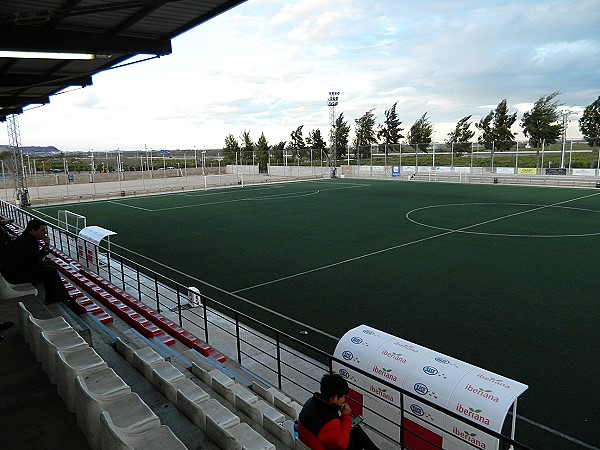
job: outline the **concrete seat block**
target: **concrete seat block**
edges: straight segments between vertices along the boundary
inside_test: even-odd
[[[199,408],[200,404],[209,400],[210,398],[209,394],[191,380],[186,378],[186,379],[177,384],[176,402],[177,408],[190,420],[197,425],[201,421],[199,417],[200,413]]]
[[[128,436],[135,439],[135,435],[160,426],[160,420],[136,393],[133,392],[109,402],[105,406],[105,410],[100,413],[100,426],[101,444],[103,449],[111,449],[118,448],[120,444],[125,444],[119,439],[114,439],[115,435],[126,437]]]
[[[263,418],[263,427],[266,431],[277,439],[284,443],[287,447],[294,448],[295,444],[293,434],[293,420],[287,420],[283,422],[276,422],[272,420],[269,417],[265,416]]]
[[[75,399],[77,386],[76,379],[78,375],[99,371],[108,367],[106,363],[96,352],[92,347],[85,347],[72,351],[67,351],[59,350],[56,354],[56,376],[57,390],[70,412],[75,412]]]
[[[193,421],[202,431],[206,432],[206,418],[210,416],[216,424],[222,427],[230,427],[239,423],[241,423],[239,417],[225,407],[215,399],[212,399],[198,404],[195,412]]]
[[[263,416],[268,416],[273,422],[283,422],[285,418],[284,414],[279,411],[269,404],[264,400],[259,400],[252,403],[247,401],[241,397],[236,397],[236,407],[254,422],[263,427]]]
[[[298,417],[299,413],[302,408],[302,406],[295,401],[291,401],[288,403],[278,400],[278,397],[274,397],[274,406],[281,411],[286,415],[294,419]]]
[[[18,316],[18,324],[20,332],[24,339],[26,343],[30,344],[30,350],[31,347],[28,330],[29,325],[28,324],[28,319],[32,314],[25,306],[22,302],[18,302],[17,308]]]
[[[218,387],[225,387],[230,386],[234,384],[234,380],[230,377],[218,369],[214,369],[208,373],[211,381],[209,385],[215,389],[215,385]]]
[[[118,353],[126,359],[129,363],[129,364],[133,365],[133,358],[134,348],[122,339],[119,337],[117,337],[115,343],[115,347]]]
[[[84,433],[92,448],[99,448],[101,443],[100,426],[100,414],[105,408],[106,404],[118,398],[131,393],[131,389],[110,367],[99,371],[76,376],[77,388],[75,400],[78,426]]]
[[[224,450],[268,450],[275,449],[275,446],[268,441],[256,431],[250,427],[247,423],[240,423],[228,428],[221,427],[213,421],[211,417],[207,417],[207,426],[206,435]]]
[[[270,442],[247,424],[245,422],[226,430],[231,434],[242,444],[242,449],[247,450],[275,450],[275,445]]]
[[[133,433],[131,432],[125,432],[120,428],[114,425],[108,412],[102,412],[101,419],[104,429],[103,440],[103,448],[117,450],[133,449],[156,450],[187,450],[187,448],[175,435],[167,425],[161,425],[142,432]]]
[[[32,295],[37,295],[38,291],[31,283],[15,284],[10,283],[6,281],[4,277],[0,273],[0,299],[10,299]]]
[[[269,388],[263,386],[259,383],[254,382],[251,387],[254,392],[261,397],[266,401],[271,404],[274,404],[274,396],[273,392],[275,389],[271,387],[267,387]]]
[[[209,369],[200,365],[193,360],[191,370],[192,374],[199,378],[202,382],[209,386],[213,385],[212,384],[212,376],[208,373],[213,369]]]
[[[42,367],[52,383],[56,383],[56,354],[57,350],[70,351],[88,347],[88,343],[73,329],[69,328],[70,329],[53,332],[42,332],[40,341],[41,345],[41,351]]]
[[[42,360],[41,334],[45,331],[52,332],[67,330],[72,328],[61,315],[59,316],[48,319],[38,319],[31,315],[27,319],[25,329],[25,334],[27,335],[30,349],[34,354],[37,361],[41,362]]]
[[[132,357],[133,365],[148,381],[152,381],[152,373],[153,367],[164,362],[165,360],[164,358],[150,347],[145,347],[133,351]]]
[[[249,403],[253,403],[258,401],[258,397],[251,391],[247,388],[239,384],[234,382],[232,385],[224,386],[217,382],[218,383],[213,384],[213,389],[220,395],[228,402],[232,405],[236,406],[236,396],[242,397]]]
[[[185,375],[169,362],[164,361],[164,362],[153,367],[152,374],[152,384],[175,405],[177,401],[177,389],[175,385],[176,383],[185,379]]]

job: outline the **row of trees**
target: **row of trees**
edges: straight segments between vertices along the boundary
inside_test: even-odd
[[[351,142],[355,157],[366,158],[370,156],[371,144],[400,144],[402,140],[417,151],[428,152],[432,143],[433,125],[425,112],[409,129],[405,137],[402,133],[404,129],[398,115],[396,101],[389,110],[385,110],[383,123],[376,125],[374,109],[369,110],[361,117],[355,120],[354,140]],[[291,132],[290,141],[282,141],[270,147],[263,133],[255,144],[252,140],[249,131],[244,131],[239,141],[230,133],[225,139],[224,153],[226,158],[237,163],[266,165],[270,157],[278,161],[283,161],[284,150],[293,157],[303,160],[316,151],[318,155],[329,155],[327,144],[319,129],[312,129],[304,139],[303,124]],[[541,146],[552,144],[565,139],[567,121],[569,113],[561,110],[563,104],[558,101],[559,91],[538,98],[531,110],[524,113],[520,125],[531,146],[537,149],[537,167],[539,167],[539,154]],[[517,120],[517,112],[510,114],[507,102],[505,98],[484,117],[473,125],[480,133],[476,141],[492,152],[509,150],[515,143],[515,134],[511,129]],[[597,100],[586,107],[579,122],[579,128],[592,151],[591,165],[597,157],[594,156],[595,149],[600,140],[600,95]],[[458,155],[470,151],[475,132],[472,128],[471,114],[459,120],[454,128],[448,135],[444,143]],[[350,127],[342,112],[336,119],[330,137],[331,147],[335,147],[337,156],[344,158],[349,146]]]

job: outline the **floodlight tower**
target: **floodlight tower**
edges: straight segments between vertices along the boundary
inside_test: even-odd
[[[338,100],[340,92],[329,92],[328,105],[329,109],[330,127],[330,131],[331,153],[330,160],[331,178],[336,178],[336,174],[337,158],[336,152],[335,113],[335,108],[338,104]]]
[[[7,125],[9,145],[12,147],[12,154],[13,170],[15,186],[15,191],[17,195],[17,200],[20,207],[25,207],[30,206],[29,195],[27,188],[22,151],[21,150],[21,145],[20,132],[17,115],[9,115],[7,118]]]
[[[561,163],[560,168],[564,168],[566,145],[566,134],[569,121],[569,116],[573,114],[577,115],[577,112],[569,110],[562,110],[559,114],[562,118],[562,144],[561,159]]]

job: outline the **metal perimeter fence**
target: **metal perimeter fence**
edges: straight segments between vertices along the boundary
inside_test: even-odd
[[[445,409],[414,392],[402,389],[388,381],[349,364],[346,360],[335,357],[332,353],[324,351],[266,323],[260,321],[229,306],[225,303],[202,293],[192,302],[189,287],[100,246],[84,241],[83,246],[96,246],[96,261],[97,273],[138,300],[142,302],[220,351],[232,349],[224,355],[240,364],[240,369],[274,386],[301,402],[318,389],[320,378],[324,372],[332,372],[334,365],[339,373],[347,368],[391,391],[399,392],[399,402],[392,403],[384,398],[380,399],[386,405],[386,414],[366,404],[359,405],[371,413],[399,430],[398,434],[385,436],[402,448],[419,448],[436,449],[449,448],[444,444],[429,440],[428,433],[422,434],[415,430],[426,428],[440,436],[447,436],[457,443],[450,448],[487,448],[481,441],[473,437],[474,433],[466,433],[456,427],[452,430],[448,430],[438,424],[425,420],[418,408],[411,407],[417,402],[436,410],[446,418],[452,418],[482,433],[485,438],[495,442],[494,448],[531,449],[512,438],[516,421],[516,411],[506,417],[501,434],[454,411]],[[48,223],[51,245],[77,261],[78,235]],[[16,224],[23,228],[29,220],[36,216],[25,210],[0,200],[0,212],[3,217],[13,219]],[[347,380],[353,390],[365,396],[373,394],[351,380]],[[408,423],[422,423],[421,427],[406,427]]]

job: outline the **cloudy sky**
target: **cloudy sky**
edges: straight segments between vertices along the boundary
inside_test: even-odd
[[[406,131],[425,111],[435,126],[435,141],[442,142],[458,120],[470,113],[476,122],[506,97],[511,112],[517,110],[519,120],[538,98],[558,90],[564,107],[578,112],[600,96],[600,0],[458,1],[434,0],[251,0],[173,40],[172,55],[94,76],[94,86],[53,97],[50,104],[20,115],[21,145],[53,145],[63,150],[96,150],[156,148],[222,148],[226,134],[238,137],[247,129],[255,142],[263,132],[270,145],[290,138],[291,131],[304,124],[304,135],[318,127],[326,137],[329,129],[328,91],[341,91],[337,114],[342,112],[350,125],[372,107],[379,124],[383,121],[385,111],[398,101],[397,111]],[[573,116],[567,137],[578,137],[577,116]],[[0,145],[8,141],[6,131],[0,135]]]

